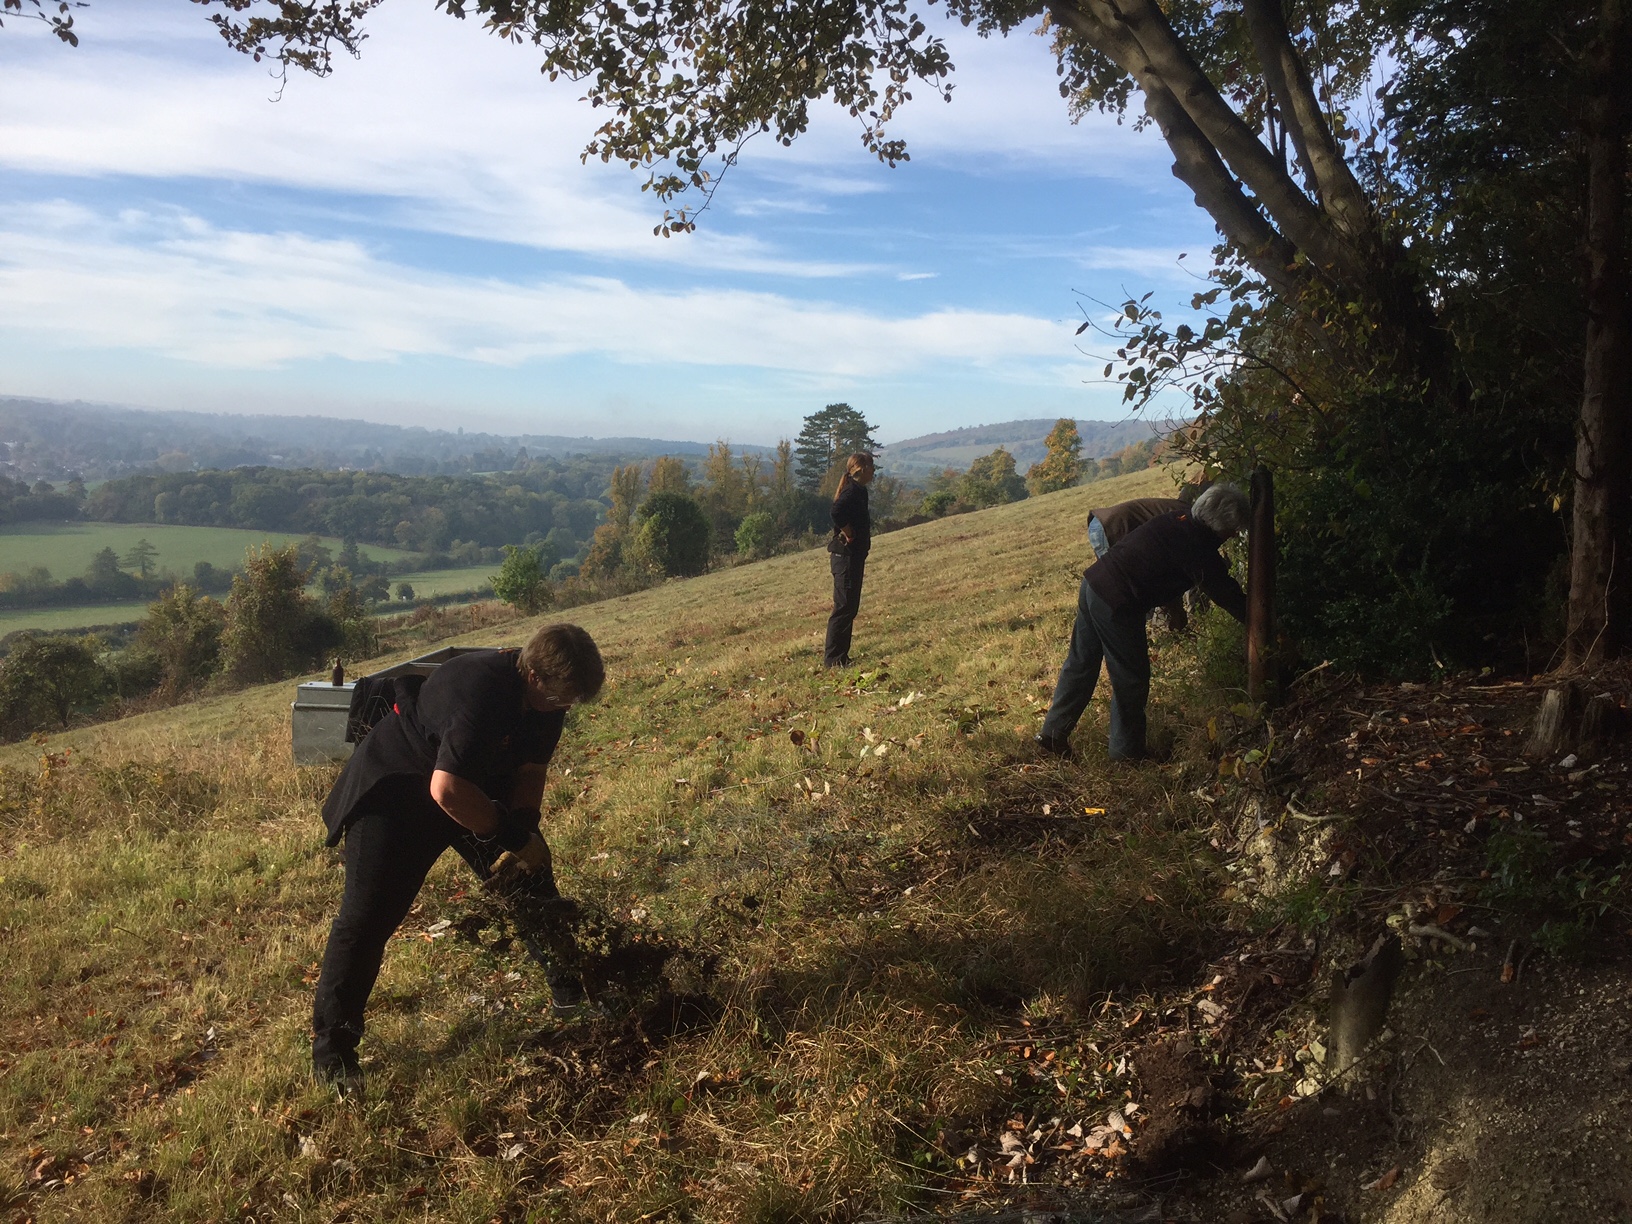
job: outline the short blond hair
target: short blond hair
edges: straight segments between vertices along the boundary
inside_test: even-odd
[[[596,696],[604,683],[605,668],[597,646],[587,631],[576,625],[565,623],[554,623],[540,628],[519,653],[517,664],[523,675],[533,674],[552,697],[564,701],[586,701]]]

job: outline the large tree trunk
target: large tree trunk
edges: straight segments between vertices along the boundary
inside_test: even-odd
[[[1185,152],[1170,134],[1170,120],[1164,120],[1152,104],[1170,101],[1188,120],[1186,142],[1193,131],[1239,182],[1238,190],[1251,191],[1253,208],[1262,207],[1283,238],[1337,284],[1363,278],[1367,267],[1361,251],[1333,221],[1332,216],[1299,188],[1284,163],[1233,110],[1170,25],[1156,0],[1063,0],[1050,6],[1052,19],[1077,33],[1131,76],[1145,95],[1147,107],[1181,160]],[[1218,209],[1198,191],[1198,201],[1220,220]],[[1355,225],[1370,218],[1353,218]]]
[[[1578,425],[1568,621],[1567,659],[1573,665],[1591,664],[1617,655],[1626,643],[1628,578],[1629,495],[1629,411],[1632,407],[1628,355],[1632,332],[1629,328],[1629,280],[1626,254],[1627,146],[1632,115],[1632,31],[1628,27],[1627,0],[1601,0],[1599,34],[1591,58],[1586,133],[1588,164],[1587,266],[1587,324],[1582,405]]]

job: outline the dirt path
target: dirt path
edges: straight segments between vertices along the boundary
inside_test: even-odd
[[[1625,964],[1576,967],[1545,960],[1527,969],[1516,985],[1500,982],[1503,952],[1494,941],[1473,951],[1417,963],[1406,970],[1387,1031],[1354,1077],[1287,1108],[1263,1142],[1238,1148],[1236,1166],[1182,1207],[1182,1219],[1349,1221],[1353,1224],[1533,1224],[1544,1221],[1632,1221],[1632,1011],[1627,1004],[1632,972]],[[1271,1174],[1246,1185],[1240,1178],[1262,1156]]]

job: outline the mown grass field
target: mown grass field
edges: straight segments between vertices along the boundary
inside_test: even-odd
[[[334,771],[292,767],[287,740],[291,681],[0,752],[0,950],[0,1148],[14,1183],[8,1217],[48,1220],[833,1221],[946,1207],[1006,1184],[1011,1172],[947,1156],[947,1133],[1001,1131],[1007,1118],[1092,1120],[1126,1098],[1128,1061],[1083,1035],[1158,984],[1190,975],[1217,922],[1220,886],[1180,766],[1110,767],[1105,758],[1103,692],[1078,733],[1082,763],[1038,762],[1029,747],[1066,645],[1090,506],[1172,487],[1154,471],[881,536],[875,541],[850,672],[818,667],[829,585],[825,553],[790,555],[571,611],[601,642],[610,677],[601,701],[574,713],[553,768],[545,815],[562,885],[620,932],[676,952],[660,998],[609,1001],[607,1018],[555,1021],[526,958],[452,935],[473,904],[465,866],[447,855],[391,949],[371,1006],[365,1100],[341,1102],[307,1078],[310,987],[343,878],[335,854],[322,848],[318,808]],[[1158,640],[1153,722],[1181,722],[1196,679],[1188,649]],[[463,640],[521,641],[534,621]],[[1115,1170],[1083,1161],[1089,1183]]]
[[[169,571],[187,579],[199,560],[225,570],[241,565],[247,549],[269,541],[279,546],[304,539],[301,535],[240,529],[172,525],[77,522],[52,524],[29,523],[0,526],[0,572],[19,571],[35,565],[46,567],[57,581],[84,575],[96,553],[109,546],[122,557],[137,541],[145,539],[158,550],[152,562],[158,571]],[[377,560],[394,560],[406,555],[400,550],[365,544],[360,551]],[[324,538],[323,543],[338,553],[343,543],[338,539]]]
[[[120,625],[140,621],[146,613],[150,601],[138,600],[63,608],[0,609],[0,638],[15,631],[32,630],[50,633],[75,631],[100,626]]]
[[[479,591],[486,587],[499,566],[494,563],[480,566],[420,572],[391,577],[391,588],[394,595],[398,583],[407,582],[413,587],[416,598],[431,598],[444,595]]]

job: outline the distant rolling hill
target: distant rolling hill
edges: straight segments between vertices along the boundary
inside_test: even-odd
[[[911,476],[948,468],[966,469],[972,460],[1002,446],[1013,455],[1020,473],[1045,456],[1044,440],[1057,422],[1057,418],[1008,421],[929,434],[886,445],[878,451],[881,466],[885,471]],[[1139,417],[1119,421],[1077,420],[1077,426],[1083,441],[1083,456],[1096,458],[1111,455],[1131,444],[1168,432],[1174,423]]]
[[[190,412],[0,396],[0,473],[16,479],[62,481],[74,473],[93,481],[145,470],[226,469],[241,466],[345,468],[413,474],[447,474],[508,469],[521,448],[533,456],[612,455],[631,460],[666,455],[701,457],[709,450],[706,443],[634,437],[578,437],[435,430],[325,417]],[[774,448],[738,443],[736,452],[770,453]]]

